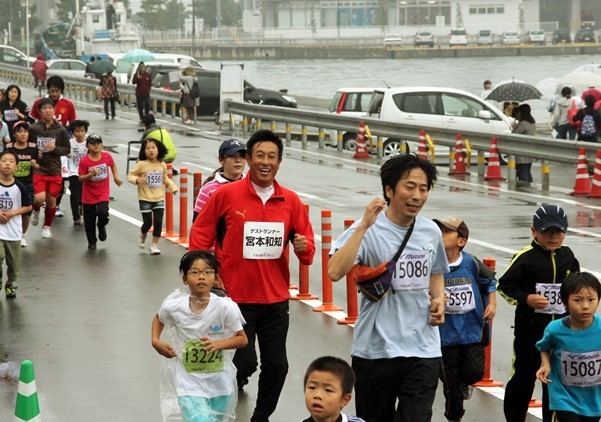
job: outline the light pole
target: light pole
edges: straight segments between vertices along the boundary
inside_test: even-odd
[[[26,36],[26,53],[28,59],[30,55],[30,43],[29,36],[30,38],[29,27],[29,0],[25,0],[23,4],[21,5],[25,7],[25,12],[26,30],[25,28]],[[29,60],[26,60],[27,64],[27,67],[29,67]]]

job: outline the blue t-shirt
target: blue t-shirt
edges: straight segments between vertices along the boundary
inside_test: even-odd
[[[574,330],[568,327],[564,322],[568,317],[551,322],[546,328],[542,339],[535,345],[540,351],[552,351],[551,370],[549,378],[552,382],[548,384],[550,401],[549,408],[553,410],[570,411],[582,416],[597,417],[601,416],[601,318],[595,314],[593,323],[584,330]],[[582,386],[574,386],[578,384]]]
[[[430,325],[430,301],[428,295],[429,291],[427,282],[418,288],[394,288],[379,301],[374,302],[362,297],[359,314],[354,330],[352,356],[368,359],[376,359],[402,357],[432,358],[441,356],[440,339],[438,327]],[[397,276],[404,274],[429,279],[432,274],[443,274],[449,271],[440,229],[433,221],[420,217],[416,217],[414,229],[397,265]],[[375,267],[392,259],[398,250],[409,228],[398,226],[386,217],[385,212],[380,212],[376,221],[366,232],[359,249],[355,263]],[[361,221],[357,221],[334,242],[331,254],[344,245]],[[393,286],[405,285],[402,279],[393,279]]]

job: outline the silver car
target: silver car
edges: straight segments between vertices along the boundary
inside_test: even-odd
[[[84,78],[86,66],[86,63],[82,61],[73,59],[57,59],[55,60],[48,60],[46,63],[48,67],[47,76],[54,76],[54,75],[62,77]]]

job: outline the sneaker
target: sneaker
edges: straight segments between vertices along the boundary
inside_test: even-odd
[[[7,298],[16,298],[17,294],[16,289],[17,291],[17,286],[11,285],[7,285],[5,288],[6,299]]]
[[[138,244],[140,249],[144,249],[145,248],[145,244],[147,235],[142,233],[141,233],[139,237],[139,242]]]
[[[42,230],[41,237],[46,239],[51,238],[52,238],[51,228],[47,226],[44,226]]]
[[[99,240],[104,242],[107,238],[106,226],[99,226],[98,229],[98,238]]]
[[[161,252],[156,244],[152,244],[150,248],[150,254],[153,255],[160,255],[161,253]]]
[[[24,248],[28,246],[27,242],[25,237],[22,237],[21,242],[21,248]]]
[[[89,244],[88,245],[88,249],[94,250],[95,248],[96,250],[96,243],[91,243]]]
[[[82,221],[80,217],[79,219],[73,221],[73,225],[75,226],[79,226],[82,225]]]
[[[461,387],[463,398],[464,400],[468,400],[472,397],[473,393],[473,387],[470,385],[465,385]]]
[[[31,219],[30,221],[32,226],[38,226],[39,222],[39,211],[33,211],[32,214]]]
[[[63,217],[64,215],[62,211],[61,211],[59,207],[56,208],[55,216],[58,217]]]
[[[249,381],[247,377],[239,378],[237,376],[237,382],[238,390],[243,390],[243,387],[248,384]]]

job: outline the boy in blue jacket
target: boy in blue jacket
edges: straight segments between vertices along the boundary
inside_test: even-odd
[[[441,229],[443,243],[451,272],[444,274],[446,302],[445,307],[445,323],[440,327],[440,331],[443,366],[440,376],[444,386],[445,404],[445,417],[450,421],[460,421],[465,413],[463,402],[471,397],[472,389],[471,385],[481,380],[484,373],[484,347],[488,342],[488,325],[494,318],[496,311],[496,283],[493,272],[487,269],[472,256],[462,251],[466,244],[469,236],[469,229],[462,219],[455,217],[446,217],[440,220],[433,220]]]

